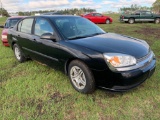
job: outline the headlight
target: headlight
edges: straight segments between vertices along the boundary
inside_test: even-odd
[[[136,64],[136,60],[135,57],[129,55],[117,53],[105,53],[103,54],[105,59],[105,60],[107,63],[108,64],[113,67],[117,68],[118,67],[124,67],[131,66]]]

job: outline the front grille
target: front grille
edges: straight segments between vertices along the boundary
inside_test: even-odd
[[[153,53],[151,50],[147,55],[143,57],[138,59],[137,61],[138,63],[145,60],[150,57]]]
[[[141,69],[147,68],[145,67],[149,66],[152,61],[154,57],[154,55],[152,51],[150,51],[149,54],[148,54],[145,56],[137,60],[138,63],[143,63],[143,67],[142,65]]]

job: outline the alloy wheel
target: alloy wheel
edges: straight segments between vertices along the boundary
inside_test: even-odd
[[[71,80],[74,85],[76,88],[81,90],[85,88],[86,84],[86,78],[84,73],[81,68],[80,68],[77,66],[73,66],[71,69],[70,74]]]
[[[108,20],[106,20],[106,24],[109,24],[111,22]]]
[[[18,60],[22,59],[21,58],[21,55],[20,51],[18,47],[15,47],[15,55]]]

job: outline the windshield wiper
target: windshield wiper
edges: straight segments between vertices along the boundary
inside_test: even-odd
[[[102,34],[106,34],[104,33],[93,33],[95,34],[91,34],[90,36],[101,35]]]
[[[77,36],[73,37],[70,37],[69,40],[79,39],[88,37],[90,36]]]
[[[94,35],[106,34],[104,33],[94,33],[94,34],[83,36],[78,36],[70,37],[69,40],[79,39],[89,37],[96,36]]]

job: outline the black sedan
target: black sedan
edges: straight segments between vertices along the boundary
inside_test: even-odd
[[[100,28],[96,25],[88,20],[84,18],[76,16],[54,15],[56,16],[38,16],[28,17],[21,20],[14,28],[9,30],[8,35],[9,44],[11,45],[16,57],[19,62],[23,62],[30,58],[37,60],[48,65],[51,64],[60,63],[64,68],[65,73],[69,76],[72,86],[78,91],[84,93],[92,93],[95,89],[97,87],[103,88],[114,91],[126,91],[135,87],[142,83],[154,73],[156,61],[155,56],[149,46],[145,41],[138,39],[118,34],[112,33],[107,33]]]

